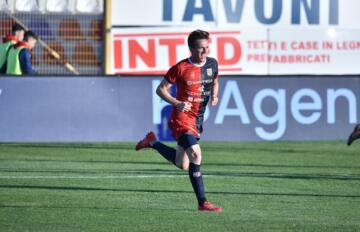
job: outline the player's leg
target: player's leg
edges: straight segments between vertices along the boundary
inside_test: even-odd
[[[137,151],[146,148],[152,148],[156,150],[167,160],[171,163],[175,165],[176,165],[176,155],[177,151],[173,148],[166,145],[158,141],[158,140],[154,132],[151,131],[146,135],[144,139],[140,140],[137,144],[135,148]]]
[[[356,140],[360,138],[360,124],[356,125],[353,131],[350,135],[347,142],[348,146],[349,146]]]
[[[156,136],[154,132],[149,132],[145,137],[145,138],[138,142],[136,146],[136,150],[140,150],[146,148],[152,148],[154,149],[167,160],[171,163],[180,168],[180,169],[187,170],[189,166],[189,159],[186,154],[185,150],[180,146],[179,146],[175,149],[164,144],[157,140]]]
[[[188,157],[184,149],[179,145],[178,146],[176,152],[176,157],[175,162],[177,167],[183,170],[188,170],[189,166],[189,162],[190,162]]]
[[[179,136],[179,146],[183,147],[190,161],[189,166],[189,177],[194,191],[198,200],[199,210],[204,211],[209,211],[220,212],[223,210],[219,207],[217,207],[208,202],[205,196],[205,190],[202,175],[200,169],[202,156],[201,151],[197,138],[191,134],[185,134]]]
[[[189,178],[196,196],[198,201],[199,206],[201,206],[206,202],[205,191],[203,180],[200,169],[201,165],[201,150],[199,145],[197,144],[193,144],[195,145],[192,145],[186,149],[186,153],[188,156],[190,161],[189,168]]]
[[[189,166],[189,159],[186,153],[182,147],[178,146],[176,150],[158,141],[156,141],[151,147],[156,150],[166,159],[172,163],[180,169],[184,170],[188,170]],[[175,155],[175,159],[173,162],[174,157],[174,153]]]

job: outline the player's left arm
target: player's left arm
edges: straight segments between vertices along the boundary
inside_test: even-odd
[[[218,97],[219,83],[218,78],[214,79],[214,81],[212,89],[211,101],[211,105],[213,106],[217,105],[218,101]]]

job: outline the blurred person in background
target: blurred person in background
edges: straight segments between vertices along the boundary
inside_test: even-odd
[[[6,74],[11,75],[26,75],[37,74],[37,72],[33,69],[31,59],[31,51],[36,45],[38,39],[37,35],[33,32],[31,31],[27,31],[24,35],[24,40],[20,42],[19,42],[12,47],[8,53],[7,60],[7,69]]]
[[[3,38],[3,43],[0,44],[0,74],[5,74],[6,72],[7,62],[7,56],[9,51],[11,47],[18,43],[22,41],[24,37],[25,30],[22,26],[18,24],[14,24],[12,27],[11,34],[8,35]]]

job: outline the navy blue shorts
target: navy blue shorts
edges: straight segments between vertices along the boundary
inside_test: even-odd
[[[195,135],[185,133],[180,136],[178,140],[178,145],[182,147],[185,151],[192,146],[198,144],[198,142],[200,139],[200,138],[193,136]]]

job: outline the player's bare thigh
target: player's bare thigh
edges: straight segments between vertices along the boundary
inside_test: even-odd
[[[194,140],[196,139],[189,139],[192,140],[187,143],[194,144],[187,148],[185,152],[190,162],[195,164],[200,165],[201,163],[202,157],[200,145],[196,142]],[[192,136],[192,138],[196,137],[190,132],[187,132],[186,135]],[[180,145],[179,147],[181,147]]]
[[[179,167],[180,169],[187,170],[189,167],[189,159],[187,154],[182,147],[178,145],[177,147],[176,154],[176,160],[175,158],[176,166]]]

